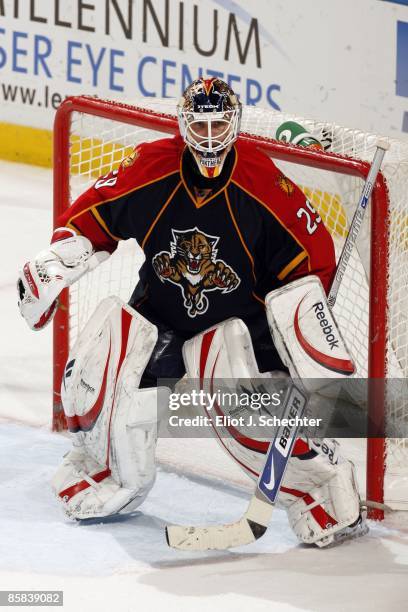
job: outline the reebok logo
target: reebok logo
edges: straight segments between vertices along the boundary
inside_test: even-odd
[[[325,336],[325,338],[329,345],[331,350],[336,347],[339,348],[338,341],[333,333],[333,327],[330,323],[325,312],[323,302],[318,302],[313,305],[313,308],[320,325]]]

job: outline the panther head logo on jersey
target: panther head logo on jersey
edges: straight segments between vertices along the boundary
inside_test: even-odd
[[[182,231],[172,230],[173,239],[170,244],[171,251],[162,251],[153,257],[152,264],[158,276],[162,282],[168,281],[180,287],[184,300],[184,305],[189,316],[193,318],[197,315],[205,313],[209,305],[209,301],[205,293],[214,290],[221,290],[223,294],[232,291],[239,285],[240,280],[234,271],[223,261],[217,258],[217,251],[216,246],[220,238],[203,233],[197,228]]]

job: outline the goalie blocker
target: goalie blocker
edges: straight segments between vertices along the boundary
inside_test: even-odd
[[[355,367],[330,308],[320,280],[314,275],[298,280],[284,287],[269,293],[266,298],[266,306],[269,325],[275,346],[282,360],[289,370],[291,377],[295,380],[300,379],[304,388],[310,392],[321,390],[329,385],[332,379],[348,378],[354,373]]]

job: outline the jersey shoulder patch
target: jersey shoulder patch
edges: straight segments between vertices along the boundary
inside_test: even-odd
[[[261,200],[264,205],[269,206],[283,199],[287,201],[293,197],[303,197],[297,186],[286,176],[279,169],[269,157],[258,148],[256,144],[245,142],[238,140],[236,144],[237,154],[237,160],[232,179],[240,187],[251,194],[256,199]]]
[[[181,156],[184,146],[181,138],[176,136],[172,138],[166,138],[155,141],[137,145],[130,155],[122,161],[121,168],[125,170],[133,168],[127,172],[136,178],[141,173],[145,175],[151,173],[155,176],[161,176],[179,170]]]
[[[113,199],[150,183],[159,181],[172,174],[179,172],[181,157],[184,145],[180,137],[166,138],[151,142],[138,144],[128,156],[122,161],[117,169],[98,179],[94,184],[94,188],[102,198]]]

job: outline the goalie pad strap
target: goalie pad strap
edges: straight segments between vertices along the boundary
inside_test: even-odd
[[[85,479],[63,490],[59,493],[59,497],[66,502],[79,493],[83,491],[91,486],[90,482]],[[105,469],[98,473],[94,474],[91,478],[97,483],[101,482],[106,478],[111,475],[110,469]]]
[[[316,521],[323,530],[329,523],[333,526],[337,524],[336,520],[328,514],[320,504],[320,502],[315,500],[310,494],[295,489],[282,486],[280,492],[285,493],[303,500],[306,505]]]

